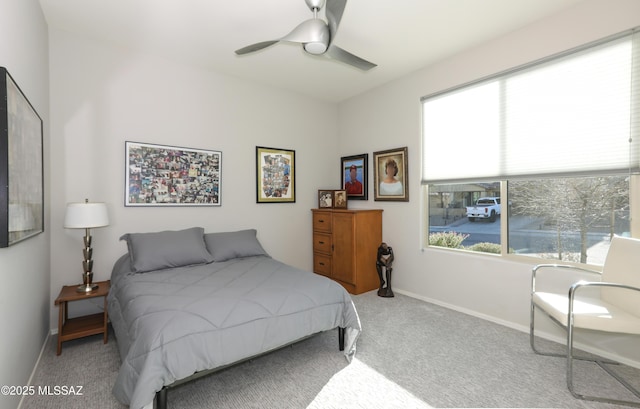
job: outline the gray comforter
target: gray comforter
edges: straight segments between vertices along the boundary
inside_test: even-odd
[[[111,290],[108,297],[108,309],[117,340],[122,363],[113,391],[118,400],[134,409],[140,408],[150,403],[161,388],[196,372],[223,366],[272,350],[315,333],[339,327],[345,327],[345,354],[348,360],[355,354],[356,341],[361,329],[359,318],[349,294],[338,284],[324,277],[289,266],[266,256],[239,258],[221,262],[135,274],[130,272],[129,257],[124,256],[115,263],[111,279]]]

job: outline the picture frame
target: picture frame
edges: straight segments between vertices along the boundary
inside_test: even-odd
[[[332,209],[334,206],[334,190],[320,189],[322,190],[318,190],[318,208],[323,209]]]
[[[318,192],[318,208],[323,209],[347,209],[348,198],[347,195],[347,191],[343,189],[338,190],[330,189],[319,189]]]
[[[219,151],[127,141],[125,141],[125,161],[126,165],[125,178],[125,206],[130,207],[167,206],[221,206],[221,177],[222,155]]]
[[[368,200],[368,153],[357,155],[341,157],[341,186],[346,190],[347,194],[348,200]]]
[[[44,178],[43,155],[43,121],[6,68],[0,66],[0,187],[0,247],[8,247],[44,232]]]
[[[293,203],[296,201],[295,190],[295,150],[256,146],[256,203]]]
[[[408,147],[373,152],[374,172],[374,201],[409,201],[408,160]],[[393,175],[387,175],[387,168],[390,167],[394,173]]]
[[[334,208],[339,209],[347,209],[348,205],[348,197],[347,190],[341,189],[343,190],[334,190]]]

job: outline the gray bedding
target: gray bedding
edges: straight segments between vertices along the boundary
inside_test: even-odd
[[[266,256],[240,258],[194,266],[181,267],[133,274],[128,256],[123,256],[114,265],[108,302],[109,315],[115,332],[122,363],[113,391],[118,400],[134,409],[140,408],[152,402],[156,392],[163,387],[200,371],[224,366],[280,347],[313,334],[338,327],[345,327],[345,355],[349,360],[355,352],[356,342],[361,329],[359,318],[349,294],[338,284],[324,277],[289,266]]]

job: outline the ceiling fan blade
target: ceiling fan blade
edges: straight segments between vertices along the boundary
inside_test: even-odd
[[[365,60],[350,53],[344,50],[339,47],[331,44],[325,54],[329,57],[350,65],[360,69],[366,71],[377,66],[377,65]]]
[[[346,0],[327,0],[326,5],[326,16],[328,23],[330,34],[330,42],[332,42],[336,35],[344,10],[346,6]]]
[[[257,51],[268,47],[280,41],[281,40],[273,40],[271,41],[267,41],[254,44],[244,47],[235,51],[236,55],[241,55]]]
[[[235,51],[237,55],[245,54],[257,51],[268,47],[281,41],[286,42],[290,42],[303,44],[305,49],[313,54],[319,54],[324,53],[328,46],[330,40],[330,36],[328,28],[326,24],[323,20],[314,18],[305,21],[298,25],[289,33],[280,39],[276,40],[262,42],[250,45]],[[314,51],[314,45],[316,46]]]
[[[280,39],[280,41],[285,41],[306,44],[304,43],[323,42],[328,43],[329,40],[327,27],[323,20],[313,18],[305,21],[297,26],[288,34]]]

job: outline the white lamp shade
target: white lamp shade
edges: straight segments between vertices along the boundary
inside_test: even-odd
[[[71,203],[67,204],[64,225],[65,228],[93,228],[107,226],[109,223],[107,211],[107,207],[105,203],[91,203],[86,202],[82,203]]]

